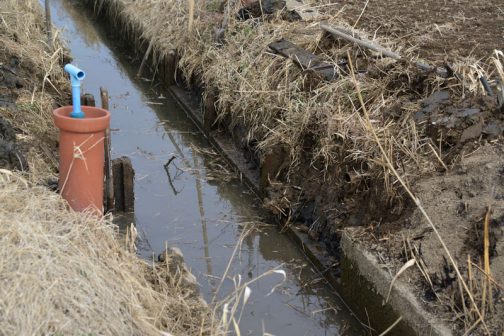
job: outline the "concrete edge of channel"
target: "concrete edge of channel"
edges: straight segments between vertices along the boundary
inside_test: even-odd
[[[452,331],[446,324],[431,313],[425,310],[418,298],[413,295],[413,289],[399,278],[393,285],[390,295],[389,303],[397,313],[401,315],[407,324],[420,335],[428,335],[449,336],[454,335]],[[387,297],[393,277],[381,267],[377,258],[360,244],[352,238],[352,228],[348,228],[343,231],[341,242],[341,248],[344,254],[357,269],[360,275],[367,279],[374,287],[377,293],[385,299]]]

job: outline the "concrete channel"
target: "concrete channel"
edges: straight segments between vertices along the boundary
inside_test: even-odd
[[[84,90],[97,95],[100,86],[107,87],[111,97],[113,158],[125,155],[131,158],[136,173],[135,190],[136,195],[134,221],[141,235],[139,255],[148,260],[165,250],[166,245],[180,247],[199,283],[204,297],[212,302],[217,283],[232,256],[233,247],[240,241],[243,231],[255,224],[254,232],[244,238],[238,254],[232,261],[230,274],[250,279],[278,266],[287,272],[287,280],[269,296],[270,290],[283,279],[271,276],[254,283],[252,300],[246,307],[241,326],[243,334],[257,335],[266,332],[276,335],[353,335],[378,334],[403,316],[402,321],[388,334],[403,335],[419,334],[438,335],[450,334],[445,327],[422,309],[421,305],[403,289],[393,288],[390,304],[383,306],[383,288],[388,288],[392,277],[381,270],[378,264],[352,243],[349,235],[343,235],[343,255],[337,268],[322,246],[295,229],[289,229],[286,234],[280,233],[273,218],[260,208],[260,172],[250,168],[230,139],[205,127],[200,100],[191,93],[162,81],[168,71],[176,71],[173,59],[164,60],[159,82],[152,73],[136,79],[139,58],[146,50],[139,50],[135,42],[141,32],[130,33],[125,41],[119,33],[121,27],[104,24],[106,17],[95,18],[92,11],[80,2],[69,0],[52,0],[54,22],[67,41],[75,63],[88,72]],[[229,278],[216,298],[232,289],[233,283]]]

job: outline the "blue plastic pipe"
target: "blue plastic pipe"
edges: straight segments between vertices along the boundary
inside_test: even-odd
[[[84,118],[85,116],[84,112],[81,109],[81,82],[85,77],[85,72],[71,64],[66,64],[64,70],[69,74],[71,79],[72,93],[73,110],[70,115],[73,118]]]

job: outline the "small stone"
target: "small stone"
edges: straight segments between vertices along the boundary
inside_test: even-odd
[[[435,92],[424,100],[422,103],[423,106],[427,106],[433,104],[440,104],[445,102],[449,100],[450,96],[450,95],[448,91],[438,91],[436,92]]]
[[[467,174],[467,167],[460,165],[462,166],[458,166],[456,170],[456,173],[460,175],[464,175]]]
[[[180,263],[180,264],[184,263],[184,258],[182,253],[180,249],[176,247],[168,247],[167,249],[158,255],[158,261],[160,262],[164,262],[166,261],[166,257],[167,255],[171,262],[176,263]]]
[[[468,117],[478,114],[480,111],[480,109],[472,108],[470,109],[458,109],[454,111],[454,115],[457,117],[461,118]]]
[[[465,129],[462,134],[460,138],[460,143],[464,143],[465,141],[470,140],[476,138],[480,136],[483,130],[483,126],[481,122],[479,122]]]

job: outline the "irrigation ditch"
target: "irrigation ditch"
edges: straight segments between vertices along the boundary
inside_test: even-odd
[[[371,239],[361,239],[377,234],[375,228],[370,231],[358,227],[372,219],[373,214],[380,213],[380,206],[384,206],[379,194],[373,197],[371,192],[358,199],[357,209],[361,212],[370,212],[363,217],[350,215],[345,220],[355,223],[349,228],[327,232],[312,229],[317,221],[326,223],[332,219],[314,210],[328,202],[314,197],[296,208],[279,208],[272,195],[282,190],[276,183],[281,182],[289,160],[288,150],[281,146],[273,147],[263,152],[258,151],[243,142],[247,135],[247,128],[222,117],[219,111],[220,87],[204,84],[198,76],[187,78],[179,65],[180,55],[177,49],[165,50],[153,40],[145,39],[148,23],[126,14],[123,1],[97,1],[90,0],[85,2],[88,8],[87,15],[95,15],[106,34],[112,34],[114,39],[121,39],[129,51],[136,52],[136,65],[128,70],[130,74],[136,74],[146,61],[152,72],[144,71],[140,77],[149,77],[148,83],[156,77],[155,95],[170,94],[183,110],[206,140],[194,136],[185,141],[201,144],[207,140],[214,149],[239,176],[239,180],[248,186],[256,198],[248,197],[246,202],[262,200],[269,206],[268,219],[277,221],[282,230],[308,258],[317,270],[317,274],[324,277],[348,305],[362,323],[368,325],[377,335],[394,324],[391,334],[449,335],[456,332],[456,323],[426,306],[424,296],[417,293],[430,290],[420,289],[416,281],[396,279],[388,265],[394,261],[383,260],[383,250]],[[430,184],[422,185],[426,190],[441,180],[447,185],[439,192],[444,192],[461,183],[453,175],[461,175],[460,170],[471,171],[468,178],[484,192],[487,184],[492,184],[494,180],[476,181],[473,176],[482,175],[494,176],[502,162],[493,160],[501,153],[491,145],[497,144],[499,136],[489,128],[500,127],[501,120],[488,123],[476,124],[480,131],[467,127],[444,133],[460,142],[487,136],[495,142],[485,145],[484,153],[493,154],[466,161],[463,153],[460,160],[446,157],[440,160],[444,167],[443,172],[448,170],[443,161],[453,160],[456,172],[441,177],[431,177]],[[392,214],[383,221],[395,224],[403,220],[422,222],[422,218],[414,211],[414,206],[406,200],[403,210],[398,211],[400,215],[395,214],[397,203],[386,208]],[[493,111],[495,105],[487,99],[483,98],[476,103],[479,112],[471,105],[465,105],[454,112],[454,118],[465,118],[480,112]],[[415,116],[420,119],[447,101],[443,93],[423,103],[423,109]],[[412,249],[405,252],[406,258],[415,248],[408,238],[398,238],[395,247],[400,250],[402,241]],[[347,171],[343,176],[350,185],[359,179],[359,175]],[[432,232],[423,228],[415,228],[418,237]],[[208,255],[205,266],[209,273],[217,274],[216,269],[208,266]],[[439,253],[439,246],[426,242],[433,249],[432,253]],[[298,181],[312,176],[308,174],[292,179]],[[183,149],[177,156],[183,157],[187,150]],[[438,192],[427,191],[423,195],[432,195]],[[495,227],[500,228],[500,220],[496,219]],[[141,203],[135,208],[141,212],[143,207]],[[494,209],[500,214],[501,209],[498,204]],[[278,327],[278,333],[283,334],[285,330]],[[187,124],[178,115],[181,124]],[[154,49],[160,49],[164,51],[155,53]],[[478,151],[473,147],[463,149]],[[151,154],[144,152],[144,159]],[[469,300],[462,305],[471,305]],[[119,129],[128,128],[123,124]],[[196,68],[196,73],[204,71]],[[451,268],[447,273],[455,272]],[[155,207],[147,207],[150,211]],[[137,153],[142,149],[136,148]]]
[[[288,226],[284,231],[309,258],[319,271],[358,315],[361,321],[368,321],[377,334],[386,329],[396,321],[399,316],[397,312],[408,312],[404,321],[409,321],[412,325],[402,322],[393,329],[396,334],[409,334],[428,329],[430,334],[446,334],[446,327],[440,326],[433,316],[423,310],[420,305],[409,297],[405,291],[394,290],[390,304],[383,306],[384,288],[388,288],[391,282],[391,277],[383,273],[375,259],[366,254],[358,245],[353,245],[347,237],[345,255],[340,255],[339,265],[335,267],[335,259],[327,253],[327,249],[309,237],[307,233]],[[176,86],[177,54],[174,49],[164,58],[155,60],[152,58],[148,59],[149,64],[160,64],[157,68],[158,76],[189,117],[219,153],[235,170],[241,174],[242,180],[258,197],[263,198],[268,176],[273,176],[282,163],[275,155],[271,155],[268,162],[259,169],[251,169],[252,163],[246,159],[236,143],[239,139],[234,139],[228,134],[211,129],[215,121],[215,96],[207,92],[203,102],[201,91],[190,91],[184,90],[185,83],[181,82]],[[130,24],[122,21],[128,19],[113,16],[116,10],[112,11],[105,3],[98,16],[104,22],[116,22],[107,31],[116,30],[116,38],[122,38],[127,45],[134,45],[139,60],[147,54],[148,43],[140,43],[143,31],[129,31]],[[379,283],[382,290],[376,293],[375,283]],[[94,2],[89,3],[94,6]]]
[[[139,232],[138,254],[145,259],[163,258],[167,242],[169,247],[178,246],[200,285],[202,294],[208,302],[213,300],[221,274],[226,274],[226,266],[233,257],[232,250],[238,244],[240,257],[236,256],[230,265],[229,277],[235,274],[251,281],[252,296],[245,308],[239,328],[258,334],[262,329],[275,334],[332,334],[346,333],[358,335],[364,332],[363,326],[340,298],[294,244],[275,227],[264,223],[272,223],[268,214],[261,210],[253,192],[243,188],[240,177],[219,159],[208,142],[215,141],[201,136],[196,124],[186,114],[152,76],[147,68],[141,79],[137,77],[138,63],[133,62],[135,55],[131,53],[130,40],[118,41],[123,35],[114,27],[103,23],[103,18],[93,19],[93,11],[74,1],[52,1],[54,25],[63,29],[63,38],[69,42],[69,49],[76,64],[86,69],[88,74],[83,90],[91,92],[102,86],[107,87],[110,97],[110,108],[113,115],[111,127],[113,157],[129,155],[135,169],[135,213],[119,220],[134,221]],[[216,300],[226,299],[228,293],[233,291],[235,285],[232,280],[226,279]],[[282,276],[275,273],[256,282],[255,278],[279,268],[286,272],[286,280],[282,282]],[[279,282],[282,288],[269,293]],[[191,98],[190,103],[199,102]],[[242,153],[234,152],[238,158]]]

